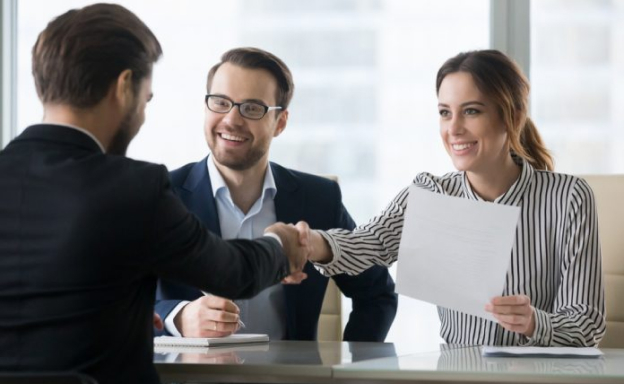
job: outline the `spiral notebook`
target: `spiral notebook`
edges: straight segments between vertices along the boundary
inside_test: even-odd
[[[238,344],[261,343],[265,343],[269,342],[269,338],[267,334],[234,334],[226,337],[216,338],[202,338],[184,337],[164,336],[154,337],[154,345],[158,347],[163,346],[182,346],[205,347],[211,347]]]

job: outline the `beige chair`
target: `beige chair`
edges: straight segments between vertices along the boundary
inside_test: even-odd
[[[600,233],[605,284],[607,327],[606,333],[600,344],[601,348],[624,348],[624,206],[622,199],[624,195],[624,175],[591,175],[582,176],[590,185],[594,193],[596,201]]]
[[[318,325],[318,341],[342,341],[342,308],[341,303],[342,295],[340,291],[333,280],[334,279],[329,279],[327,289],[325,293]]]
[[[332,279],[329,279],[327,289],[325,293],[318,325],[317,334],[319,341],[342,341],[342,294]],[[323,176],[334,181],[338,182],[338,177],[331,175],[325,175]]]

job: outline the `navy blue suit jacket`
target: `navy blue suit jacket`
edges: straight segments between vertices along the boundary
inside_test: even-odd
[[[287,169],[275,163],[270,163],[278,192],[274,199],[277,220],[286,223],[295,223],[301,220],[308,222],[311,228],[320,229],[342,228],[353,229],[355,224],[342,203],[340,189],[337,183],[325,178]],[[376,266],[357,276],[340,275],[333,277],[337,285],[344,294],[352,299],[353,309],[344,332],[344,341],[380,341],[384,340],[395,316],[398,301],[394,289],[395,285],[386,268]],[[305,268],[308,278],[299,285],[284,285],[287,331],[287,340],[316,340],[317,326],[328,278],[321,275],[309,262]],[[175,191],[189,210],[194,213],[213,232],[221,236],[218,214],[205,159],[196,163],[189,164],[170,173],[171,180]],[[201,296],[200,290],[172,281],[162,280],[158,283],[156,310],[164,319],[181,300],[193,301]]]

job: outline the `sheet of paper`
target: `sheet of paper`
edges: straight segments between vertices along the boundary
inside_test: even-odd
[[[502,294],[511,257],[511,252],[519,216],[520,208],[516,207],[441,195],[412,186],[409,192],[407,208],[398,256],[396,289],[398,293],[444,307],[493,320],[495,319],[483,309],[491,298]]]
[[[484,346],[482,349],[482,355],[488,357],[511,357],[515,356],[550,357],[599,357],[604,354],[599,349],[591,347],[528,347],[512,346],[506,347]]]

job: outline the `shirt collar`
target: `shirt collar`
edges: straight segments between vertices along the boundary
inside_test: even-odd
[[[207,161],[207,167],[212,187],[213,195],[216,199],[218,191],[223,190],[227,191],[229,196],[229,189],[222,176],[215,164],[212,156],[208,156]],[[265,195],[269,195],[273,200],[277,191],[275,181],[269,164],[266,170],[263,184],[261,200],[264,199]]]
[[[521,172],[518,178],[507,191],[500,196],[496,198],[493,202],[498,204],[518,206],[521,204],[524,193],[531,184],[535,173],[535,170],[531,164],[522,158],[512,153],[512,157],[515,163],[521,167]],[[483,198],[478,195],[472,188],[467,178],[466,171],[462,172],[462,183],[465,196],[469,197],[470,199],[483,201]]]
[[[98,146],[101,149],[102,153],[106,153],[106,151],[104,147],[98,139],[90,132],[83,128],[68,124],[64,123],[54,123],[46,122],[43,124],[58,126],[73,129],[83,133],[92,139]]]

